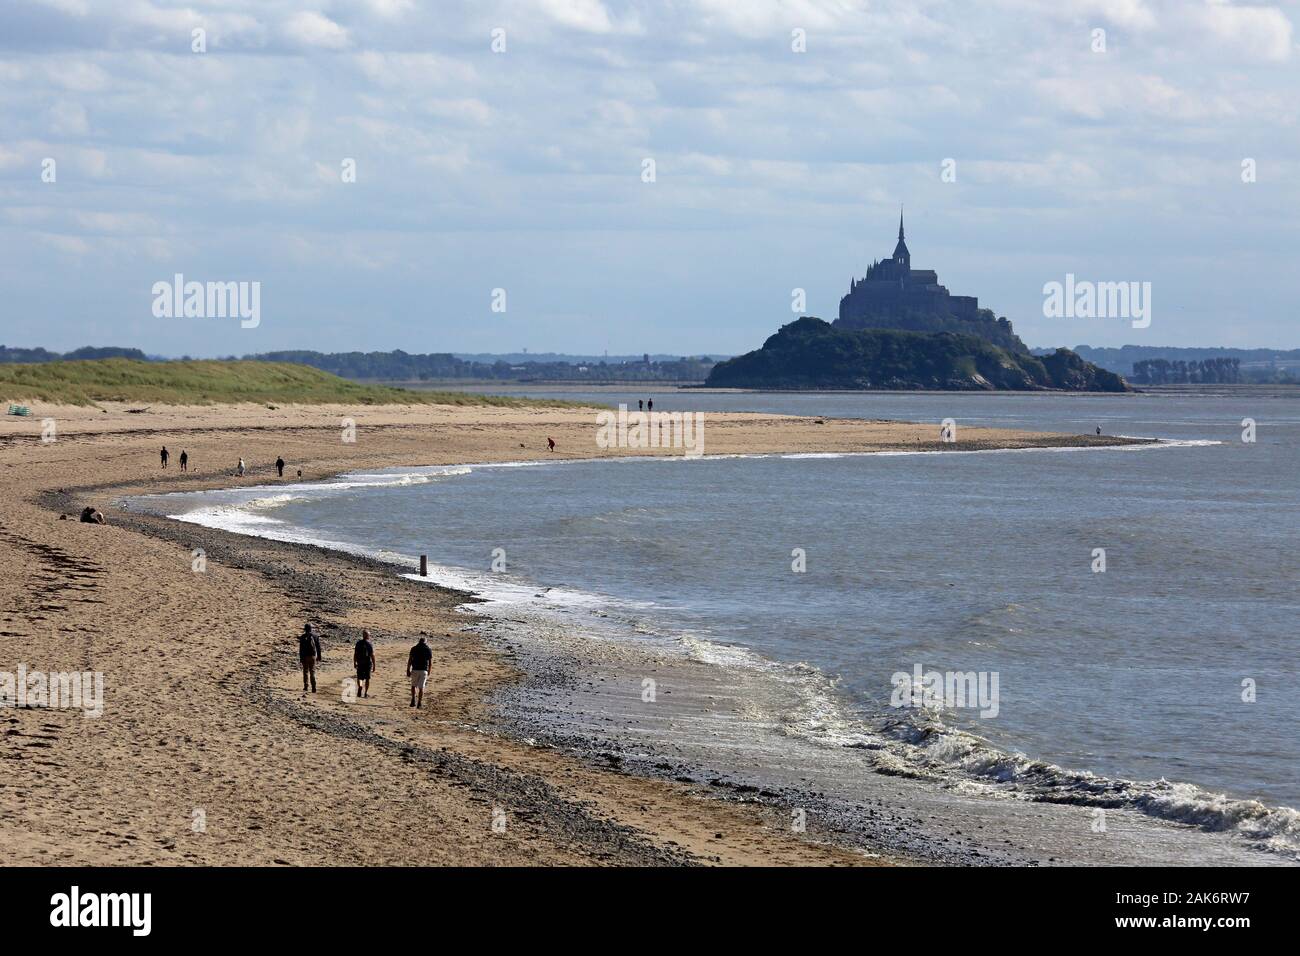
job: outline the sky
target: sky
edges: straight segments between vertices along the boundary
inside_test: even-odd
[[[136,346],[154,355],[218,356],[283,349],[514,352],[740,354],[799,316],[794,290],[804,290],[806,313],[832,320],[851,279],[893,250],[901,204],[914,268],[934,268],[945,286],[1008,318],[1029,345],[1298,347],[1300,152],[1297,5],[1180,0],[906,0],[646,0],[299,0],[5,0],[0,6],[0,344],[65,350],[84,345]],[[1046,317],[1044,286],[1069,275],[1085,281],[1150,283],[1149,324],[1138,328],[1127,317]],[[257,282],[257,324],[226,316],[160,315],[155,284]]]

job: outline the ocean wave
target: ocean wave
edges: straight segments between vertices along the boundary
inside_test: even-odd
[[[811,665],[778,663],[745,648],[716,644],[694,634],[681,639],[693,659],[723,667],[740,667],[762,672],[797,691],[797,703],[776,720],[783,733],[817,745],[870,751],[877,771],[983,794],[1104,809],[1124,809],[1213,832],[1230,832],[1257,848],[1300,860],[1300,812],[1286,806],[1270,806],[1256,800],[1236,798],[1184,782],[1126,780],[1071,769],[1002,749],[975,735],[943,723],[941,709],[880,709],[880,713],[851,713],[837,688],[838,682]]]

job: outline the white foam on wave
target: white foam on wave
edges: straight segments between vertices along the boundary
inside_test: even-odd
[[[560,611],[605,609],[615,602],[609,597],[580,589],[538,585],[510,575],[488,571],[479,571],[429,563],[427,576],[422,576],[416,571],[401,575],[410,580],[470,593],[476,601],[463,606],[476,612],[492,612],[524,606],[531,608],[542,607]],[[636,606],[632,601],[624,605],[630,608]]]
[[[811,665],[777,663],[745,648],[715,644],[695,635],[681,638],[692,658],[718,666],[756,670],[798,691],[798,702],[776,720],[785,734],[817,745],[869,750],[878,769],[898,775],[929,780],[969,793],[1113,809],[1129,809],[1153,817],[1216,832],[1230,832],[1257,848],[1300,860],[1300,811],[1284,806],[1270,806],[1255,800],[1236,798],[1186,783],[1125,780],[1069,769],[1019,753],[999,749],[976,735],[944,723],[940,711],[878,708],[876,713],[851,713],[837,687],[837,681]]]

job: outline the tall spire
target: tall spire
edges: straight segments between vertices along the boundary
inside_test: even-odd
[[[900,205],[900,218],[898,242],[893,254],[893,259],[905,269],[910,271],[910,253],[905,243],[904,236],[903,215],[901,203]]]

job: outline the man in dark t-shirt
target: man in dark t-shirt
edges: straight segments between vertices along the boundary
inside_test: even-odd
[[[369,638],[368,630],[363,630],[361,639],[356,642],[354,653],[354,662],[356,670],[357,692],[359,697],[368,697],[368,692],[371,675],[375,665],[374,647]]]
[[[411,682],[411,699],[410,706],[420,708],[422,707],[423,694],[432,658],[432,651],[427,643],[426,638],[422,636],[416,645],[412,647],[408,657],[407,674]]]
[[[316,674],[316,665],[322,656],[322,651],[319,639],[314,633],[310,624],[305,624],[303,633],[298,637],[298,650],[303,672],[304,687],[303,692],[307,693],[309,681],[311,693],[317,693]]]

